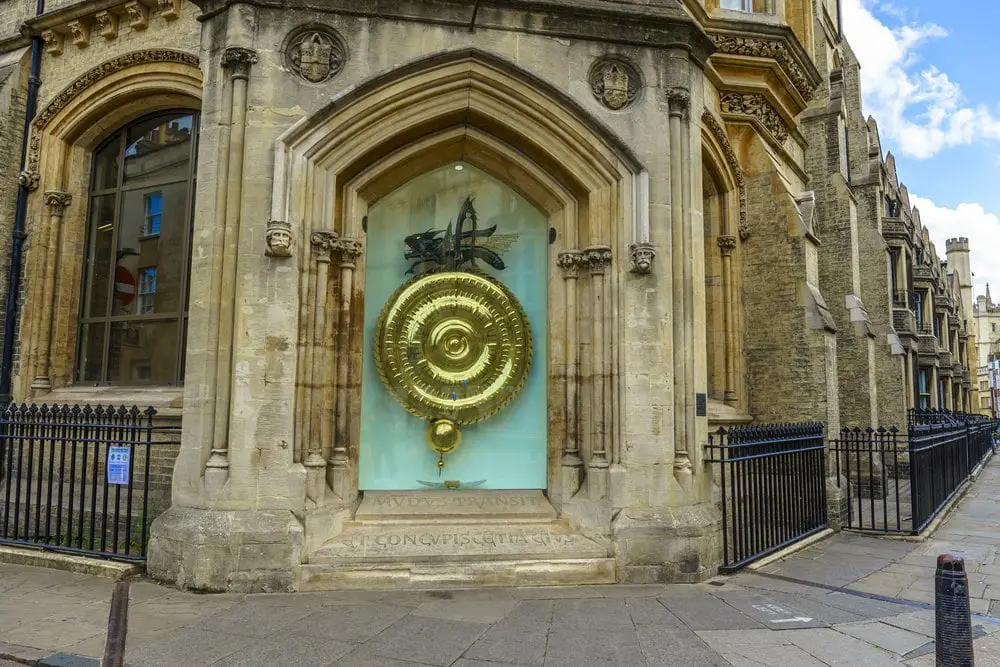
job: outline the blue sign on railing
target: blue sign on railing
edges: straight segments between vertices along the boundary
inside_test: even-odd
[[[109,484],[116,485],[129,485],[130,451],[130,447],[111,446],[108,451],[107,466],[107,479]]]

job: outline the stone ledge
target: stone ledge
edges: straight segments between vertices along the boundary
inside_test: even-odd
[[[366,491],[355,516],[356,521],[387,521],[397,519],[440,519],[452,522],[470,519],[493,520],[499,519],[510,520],[522,519],[543,520],[554,520],[557,516],[555,510],[541,491],[451,491],[422,491],[408,492]]]
[[[302,565],[297,574],[297,590],[304,591],[382,589],[399,589],[420,590],[450,588],[588,585],[617,583],[615,560],[610,558],[579,558],[575,559],[548,559],[469,561],[456,560],[438,563],[408,563],[360,566]]]
[[[143,567],[138,564],[116,562],[83,556],[46,551],[26,547],[22,548],[6,546],[0,546],[0,563],[45,568],[116,579],[134,576],[142,573]]]
[[[458,563],[489,561],[561,560],[607,558],[607,550],[570,528],[566,522],[556,521],[530,523],[492,522],[467,522],[442,524],[426,521],[379,523],[350,524],[342,534],[324,544],[320,549],[308,555],[308,563],[338,566],[350,566],[359,564]]]

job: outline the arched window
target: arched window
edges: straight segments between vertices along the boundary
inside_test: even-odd
[[[118,131],[95,151],[90,184],[77,358],[75,378],[79,384],[181,384],[183,377],[184,345],[186,341],[192,219],[199,114],[189,111],[179,111],[143,118]]]

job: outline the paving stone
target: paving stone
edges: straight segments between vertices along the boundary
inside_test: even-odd
[[[505,618],[494,625],[465,652],[465,657],[484,661],[514,662],[526,665],[543,665],[555,602],[547,600],[522,600]]]
[[[517,605],[517,601],[509,596],[502,597],[494,596],[484,596],[480,599],[438,600],[425,603],[413,610],[412,615],[477,623],[495,623],[501,620]]]
[[[807,615],[796,607],[777,602],[773,597],[761,594],[759,592],[731,590],[718,593],[718,597],[739,611],[756,620],[764,626],[774,630],[788,630],[806,627],[822,627],[828,625],[824,620]]]
[[[626,609],[632,622],[635,627],[649,625],[679,629],[685,629],[684,623],[665,607],[658,599],[645,597],[631,598],[626,600]]]
[[[398,660],[377,655],[373,652],[372,648],[366,645],[365,644],[332,663],[329,667],[427,667],[422,663],[402,660]]]
[[[768,648],[765,654],[759,650],[753,650],[752,648],[738,647],[722,654],[723,658],[734,667],[825,667],[826,663],[820,661],[796,646],[774,646]]]
[[[694,630],[733,629],[761,628],[762,624],[719,599],[711,597],[677,597],[665,596],[658,598],[664,606],[680,619],[689,627]]]
[[[138,646],[131,657],[135,664],[144,667],[177,667],[182,665],[186,667],[207,666],[240,650],[253,643],[255,639],[248,637],[221,633],[198,628],[185,627],[164,633],[155,640]]]
[[[640,646],[623,600],[601,599],[563,600],[554,602],[552,623],[550,629],[544,663],[546,667],[561,666],[575,666],[585,664],[604,664],[627,665],[642,664],[644,660]]]
[[[838,625],[835,629],[895,654],[904,655],[917,649],[927,643],[927,636],[913,632],[878,621]]]
[[[472,623],[422,617],[407,616],[389,627],[370,641],[371,649],[379,656],[402,660],[409,660],[434,665],[449,665],[459,658],[486,630],[485,625]]]
[[[655,626],[644,626],[636,629],[636,634],[643,653],[646,657],[646,664],[650,667],[676,667],[680,665],[696,665],[700,667],[729,666],[726,660],[717,652],[712,649],[692,631],[667,629]],[[643,662],[615,662],[620,665],[639,665]],[[605,664],[591,658],[591,662],[582,662],[577,664]],[[548,659],[545,667],[549,666]]]
[[[711,648],[720,652],[725,652],[734,646],[744,646],[761,648],[778,646],[791,644],[787,633],[777,632],[765,629],[757,630],[719,630],[699,631],[695,633]]]
[[[0,656],[16,659],[26,664],[30,664],[39,660],[52,653],[51,651],[34,647],[19,645],[0,640]]]
[[[101,661],[93,658],[69,653],[58,653],[45,658],[38,663],[40,667],[100,667]]]
[[[289,632],[323,638],[335,638],[343,642],[356,643],[365,642],[408,614],[411,610],[407,608],[386,604],[365,604],[343,605],[325,607],[297,620],[287,628]]]
[[[504,662],[496,662],[465,658],[461,658],[450,667],[529,667],[536,663],[527,664]]]
[[[341,641],[293,634],[260,640],[243,648],[213,664],[213,667],[297,667],[329,664],[354,649],[354,645]]]
[[[794,608],[805,614],[824,622],[828,625],[861,621],[868,617],[833,606],[825,604],[814,596],[797,595],[781,592],[769,592],[768,595],[780,604]]]
[[[229,634],[250,636],[256,638],[269,636],[280,631],[313,612],[313,608],[284,607],[244,603],[208,617],[198,623],[201,629]]]
[[[46,649],[51,653],[61,652],[70,646],[91,637],[106,635],[106,620],[102,620],[105,625],[100,625],[78,621],[69,623],[58,620],[46,620],[23,624],[12,630],[4,631],[4,639],[12,644],[31,645]]]
[[[819,600],[824,604],[855,613],[870,619],[885,616],[893,616],[914,611],[914,607],[908,605],[869,598],[859,595],[853,595],[849,593],[831,592]]]
[[[882,622],[914,633],[933,638],[935,635],[935,614],[933,610],[923,610],[905,614],[881,618]]]
[[[814,657],[829,665],[842,665],[854,667],[861,665],[868,667],[884,667],[898,664],[890,654],[863,641],[832,629],[820,628],[799,630],[786,633],[790,641]]]

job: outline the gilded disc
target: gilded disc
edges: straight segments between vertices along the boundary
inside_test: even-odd
[[[478,422],[495,414],[512,401],[524,384],[531,365],[532,349],[530,324],[517,299],[498,281],[478,273],[450,271],[422,275],[402,285],[384,306],[376,326],[374,341],[375,364],[386,388],[409,412],[423,419],[432,420],[446,417],[459,425]]]

